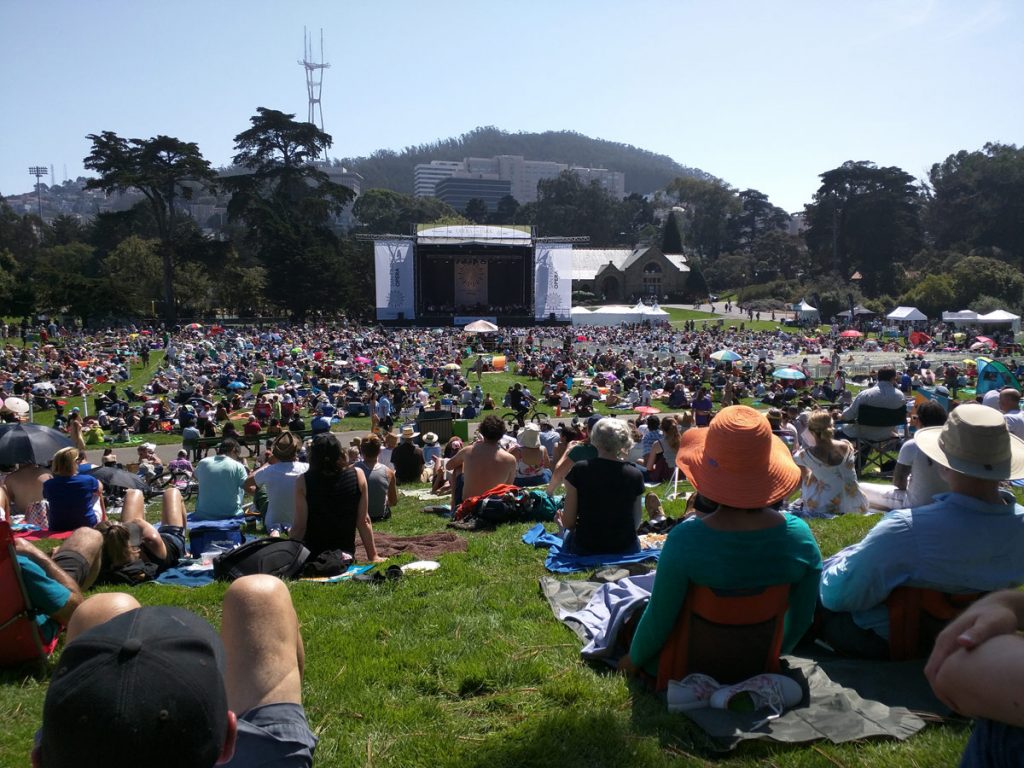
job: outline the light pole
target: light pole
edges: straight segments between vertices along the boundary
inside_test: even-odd
[[[41,202],[40,177],[48,175],[48,170],[46,167],[34,166],[28,169],[30,175],[36,176],[36,183],[37,201],[39,218],[42,220]]]

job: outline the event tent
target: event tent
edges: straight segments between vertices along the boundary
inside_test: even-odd
[[[820,320],[820,315],[819,310],[811,305],[804,299],[799,302],[790,305],[789,309],[795,313],[796,317],[795,319],[799,321],[807,320],[816,321]]]
[[[588,309],[581,307],[576,307],[571,310],[572,325],[604,325],[613,326],[625,323],[639,323],[647,320],[653,322],[663,321],[669,317],[669,313],[656,306],[649,306],[639,303],[635,306],[617,305],[609,305]]]
[[[914,307],[898,306],[886,316],[888,320],[899,322],[906,322],[925,321],[928,319],[926,315]]]
[[[1009,324],[1014,332],[1020,331],[1020,316],[1016,315],[1004,310],[996,310],[995,311],[976,317],[979,324],[989,325],[998,324]]]
[[[853,317],[864,316],[872,316],[876,314],[868,309],[860,305],[856,305],[853,310]],[[839,318],[850,319],[851,315],[850,311],[847,310],[836,314]]]
[[[977,322],[978,318],[978,314],[970,310],[962,310],[958,311],[945,311],[941,314],[943,323],[962,324],[972,324]]]

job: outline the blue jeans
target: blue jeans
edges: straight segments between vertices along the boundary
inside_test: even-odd
[[[529,477],[515,477],[514,484],[518,487],[532,487],[541,485],[545,485],[550,481],[552,473],[550,469],[544,469],[537,475]]]
[[[1008,725],[1004,723],[983,719],[978,719],[975,724],[974,729],[961,759],[960,768],[1013,768],[1021,765],[1024,754],[1024,729]]]

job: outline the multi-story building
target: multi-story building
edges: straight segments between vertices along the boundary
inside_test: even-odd
[[[464,161],[452,161],[434,160],[429,163],[417,164],[414,169],[414,196],[419,197],[436,197],[436,186],[438,182],[453,175],[457,172],[466,170]]]
[[[495,212],[498,201],[510,194],[512,184],[507,180],[498,179],[495,174],[462,174],[441,179],[436,185],[435,196],[459,212],[464,211],[470,200],[479,199],[485,202],[489,212]]]

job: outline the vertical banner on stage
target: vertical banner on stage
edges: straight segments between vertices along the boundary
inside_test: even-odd
[[[487,264],[482,261],[469,262],[465,261],[460,261],[455,264],[454,276],[456,304],[465,306],[484,305],[488,304],[487,273]]]
[[[571,321],[572,262],[572,246],[567,243],[538,243],[535,252],[535,319],[540,320],[549,319],[552,314],[557,321]]]
[[[376,316],[378,320],[415,320],[414,272],[412,242],[408,240],[382,240],[375,242]]]

